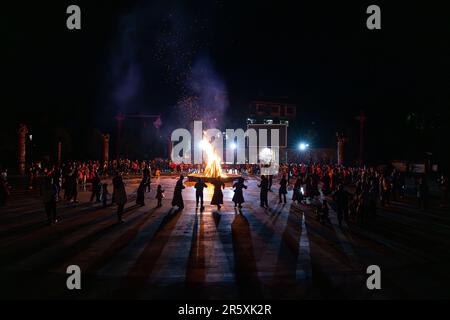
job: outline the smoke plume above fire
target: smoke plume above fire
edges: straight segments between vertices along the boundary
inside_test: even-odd
[[[176,119],[172,125],[181,125],[202,119],[207,126],[219,126],[228,106],[228,96],[225,81],[218,73],[208,52],[208,45],[211,29],[214,4],[207,4],[203,11],[181,1],[171,1],[159,6],[142,1],[130,8],[128,13],[118,19],[117,28],[117,35],[112,42],[106,76],[108,104],[114,108],[114,112],[145,112],[161,113]],[[170,123],[171,119],[163,120],[164,124]]]

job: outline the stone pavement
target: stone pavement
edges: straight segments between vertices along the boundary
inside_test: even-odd
[[[234,298],[307,299],[349,298],[354,299],[425,298],[450,298],[450,277],[447,271],[450,266],[450,214],[435,209],[427,213],[418,211],[408,202],[396,202],[388,210],[380,209],[377,217],[364,226],[349,225],[339,228],[335,214],[331,209],[331,225],[324,225],[318,222],[311,207],[293,205],[289,199],[286,205],[278,204],[277,182],[269,196],[270,210],[259,207],[258,178],[247,178],[246,203],[241,211],[235,209],[231,199],[234,193],[228,186],[224,191],[225,206],[219,212],[209,204],[212,194],[212,186],[205,190],[206,211],[200,213],[195,207],[195,190],[188,186],[183,193],[185,209],[179,212],[170,205],[176,178],[161,177],[159,181],[152,180],[152,191],[146,194],[146,206],[140,208],[134,204],[138,180],[127,180],[128,202],[126,206],[125,224],[116,224],[115,205],[104,208],[97,204],[88,203],[89,192],[81,192],[79,204],[58,203],[59,224],[47,227],[37,191],[15,191],[7,207],[0,209],[0,298],[74,298],[87,299],[110,298],[149,299],[230,299]],[[66,289],[66,267],[74,264],[80,266],[82,273],[82,291],[70,291]],[[382,290],[373,291],[366,289],[366,268],[373,264],[380,265],[382,273]],[[155,190],[158,183],[166,190],[162,208],[156,208]]]

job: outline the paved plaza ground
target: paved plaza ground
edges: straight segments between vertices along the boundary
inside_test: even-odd
[[[211,185],[206,192],[206,210],[200,213],[195,206],[195,190],[189,186],[184,190],[185,210],[177,211],[170,205],[176,178],[162,176],[159,181],[152,180],[152,191],[146,194],[146,206],[140,207],[134,205],[138,179],[127,180],[128,202],[126,206],[125,223],[117,224],[116,207],[88,203],[90,192],[81,191],[78,204],[58,202],[58,224],[48,227],[38,191],[14,190],[7,207],[0,208],[0,298],[71,298],[88,299],[107,298],[152,299],[233,299],[237,298],[298,299],[317,299],[344,298],[357,299],[450,298],[450,212],[435,208],[425,212],[417,210],[411,201],[393,202],[389,209],[379,209],[376,217],[364,226],[351,224],[339,229],[335,212],[331,210],[331,225],[324,225],[318,222],[311,207],[293,205],[289,199],[286,205],[278,204],[278,186],[276,180],[269,196],[270,209],[260,208],[259,201],[258,177],[247,177],[246,203],[241,211],[235,209],[231,199],[234,193],[228,186],[224,191],[225,204],[220,212],[209,204],[212,194]],[[79,265],[82,271],[82,290],[69,292],[66,287],[66,268],[70,265]],[[382,290],[368,290],[366,286],[366,268],[373,264],[380,266],[382,275]],[[155,190],[158,183],[166,190],[163,207],[156,209]]]

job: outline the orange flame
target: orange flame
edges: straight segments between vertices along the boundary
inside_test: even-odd
[[[201,146],[203,150],[206,154],[207,160],[207,164],[205,168],[204,175],[207,177],[211,177],[215,178],[220,177],[225,177],[226,175],[222,173],[221,162],[221,158],[216,154],[214,149],[212,145],[207,140],[203,139],[201,143]]]

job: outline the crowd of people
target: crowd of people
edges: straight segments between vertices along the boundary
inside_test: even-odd
[[[407,189],[406,174],[393,168],[380,170],[375,168],[334,166],[330,165],[318,165],[290,164],[281,166],[279,172],[278,198],[280,204],[287,203],[286,197],[288,189],[292,188],[292,203],[314,206],[319,220],[324,223],[329,222],[330,200],[335,211],[339,225],[342,226],[343,221],[363,224],[376,215],[378,205],[385,208],[391,206],[391,201],[405,199]],[[430,192],[426,176],[415,177],[414,192],[418,208],[426,211],[429,207]],[[260,192],[260,206],[265,208],[269,207],[268,192],[272,191],[273,176],[261,175],[259,184]],[[242,176],[232,187],[234,191],[233,201],[236,207],[241,208],[244,201],[244,189],[248,189]],[[226,187],[219,177],[211,184],[214,189],[211,204],[216,206],[219,211],[223,202],[223,195],[222,190]],[[176,185],[172,205],[184,209],[182,194],[184,187],[183,182],[184,176],[180,175]],[[437,181],[442,194],[441,206],[446,206],[448,199],[448,179],[442,174]],[[203,210],[203,190],[208,187],[202,179],[195,184],[196,194],[196,206]]]
[[[314,206],[320,222],[328,222],[330,208],[335,210],[340,226],[344,220],[363,224],[376,214],[377,206],[390,207],[391,201],[405,198],[407,187],[407,174],[394,169],[381,169],[361,167],[348,167],[332,165],[280,164],[277,177],[262,175],[258,165],[223,165],[222,171],[236,173],[242,176],[233,185],[234,195],[232,200],[237,208],[242,208],[246,186],[244,177],[250,175],[260,177],[260,207],[269,208],[268,192],[272,192],[274,177],[277,182],[279,203],[286,204],[288,191],[292,190],[292,199],[293,204]],[[60,166],[35,163],[28,167],[28,189],[39,188],[50,225],[56,222],[56,202],[63,201],[78,203],[78,190],[86,190],[89,184],[91,192],[90,201],[100,202],[104,206],[108,206],[108,199],[118,207],[117,213],[119,222],[123,222],[123,212],[127,199],[123,177],[136,174],[142,179],[136,191],[136,205],[145,206],[145,193],[150,191],[152,176],[158,178],[161,174],[180,175],[175,187],[172,204],[180,209],[184,208],[182,193],[184,188],[183,180],[185,174],[203,172],[205,165],[196,165],[174,164],[169,160],[157,159],[150,161],[134,161],[123,159],[118,161],[114,160],[103,164],[97,161],[77,162],[67,162]],[[414,194],[417,200],[417,205],[420,209],[428,210],[430,192],[426,176],[418,176],[415,180]],[[223,203],[223,191],[225,185],[219,177],[212,184],[214,190],[211,202],[219,211]],[[0,205],[5,205],[10,189],[8,185],[6,171],[2,170],[0,177]],[[448,178],[442,174],[437,181],[442,194],[441,205],[447,207],[448,195]],[[196,192],[196,205],[204,210],[203,190],[209,186],[202,179],[194,185]],[[156,198],[160,207],[164,198],[164,190],[160,184],[156,189]],[[112,175],[112,197],[109,196],[108,184],[101,181]]]
[[[116,171],[125,176],[132,175],[138,175],[142,174],[146,167],[150,167],[155,169],[154,175],[158,176],[162,174],[170,174],[174,175],[195,173],[202,172],[206,168],[206,163],[200,164],[188,164],[182,163],[178,164],[166,159],[157,158],[152,160],[135,160],[125,159],[113,160],[101,163],[100,161],[75,161],[64,163],[60,167],[40,161],[31,163],[28,167],[28,184],[31,189],[36,186],[36,182],[39,178],[55,170],[64,170],[68,168],[76,170],[77,178],[84,188],[88,181],[92,179],[96,173],[101,177],[112,177]],[[260,167],[256,164],[247,164],[237,165],[223,164],[223,171],[226,172],[240,174],[260,174]]]
[[[313,202],[320,196],[330,196],[336,208],[339,225],[342,225],[343,220],[352,220],[357,223],[364,223],[370,218],[375,216],[378,204],[382,207],[389,207],[392,201],[404,199],[407,191],[407,174],[396,169],[385,168],[381,169],[361,167],[348,167],[324,165],[294,165],[294,168],[284,168],[288,173],[288,177],[296,177],[293,187],[293,201],[304,202],[306,197]],[[423,210],[428,210],[430,195],[427,176],[423,175],[414,177],[414,193],[417,203],[417,207]],[[441,206],[446,206],[448,197],[448,179],[442,174],[437,182],[442,193]],[[318,205],[317,213],[322,220],[327,219],[329,203],[324,199],[322,204]]]

